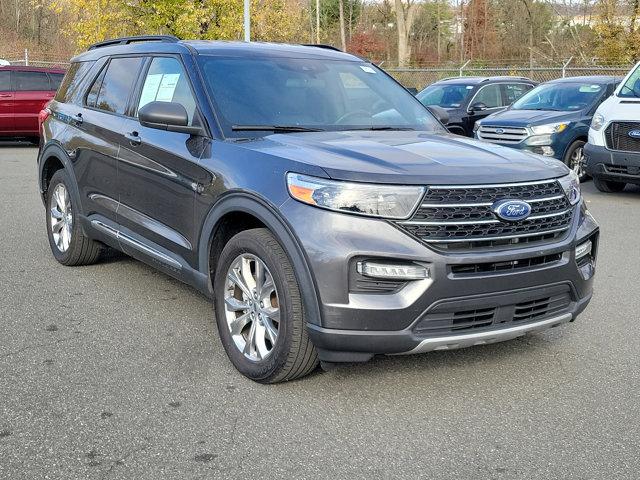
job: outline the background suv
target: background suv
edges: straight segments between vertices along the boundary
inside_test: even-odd
[[[121,250],[195,287],[212,298],[221,342],[234,366],[249,378],[262,382],[288,381],[311,372],[318,364],[365,361],[377,354],[408,354],[501,341],[574,320],[591,298],[599,229],[583,203],[577,178],[561,162],[449,134],[419,101],[374,64],[329,48],[255,43],[180,41],[172,37],[124,38],[98,44],[75,58],[44,120],[38,170],[51,252],[63,266],[95,263],[105,245]]]
[[[478,120],[507,107],[537,84],[533,81],[524,77],[457,77],[439,81],[427,87],[417,94],[417,98],[426,106],[437,106],[445,109],[450,117],[446,127],[453,133],[472,137],[474,125]]]
[[[621,79],[610,76],[590,76],[558,79],[538,86],[526,94],[507,109],[487,117],[476,124],[476,137],[483,140],[529,151],[561,160],[568,166],[574,170],[581,180],[586,178],[583,150],[587,140],[589,126],[594,113],[600,104],[610,96]]]
[[[45,104],[54,97],[56,91],[64,76],[64,70],[33,67],[15,66],[0,66],[0,137],[37,137],[39,133],[38,116]]]

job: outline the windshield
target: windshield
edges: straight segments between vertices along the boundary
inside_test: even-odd
[[[473,90],[474,86],[465,84],[448,84],[444,85],[431,85],[418,94],[417,97],[423,105],[436,105],[445,108],[459,108],[469,96]]]
[[[204,79],[215,105],[219,120],[227,137],[242,137],[308,129],[316,131],[336,131],[362,129],[405,129],[436,132],[445,131],[427,109],[416,100],[414,96],[373,65],[363,62],[275,57],[223,57],[202,55],[199,60]]]
[[[618,94],[619,97],[640,97],[640,66],[635,69],[635,70],[628,78],[621,88]]]
[[[575,82],[577,83],[553,83],[541,85],[533,89],[518,100],[512,105],[511,109],[520,110],[574,111],[581,110],[594,104],[602,95],[606,89],[603,85]]]

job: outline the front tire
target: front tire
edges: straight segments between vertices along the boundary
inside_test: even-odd
[[[565,155],[564,162],[568,167],[574,171],[582,183],[590,177],[586,172],[584,164],[585,163],[584,154],[584,147],[586,142],[581,140],[577,140],[571,144]]]
[[[276,383],[295,379],[311,373],[318,365],[317,353],[307,334],[305,318],[300,292],[290,260],[277,240],[267,229],[260,228],[243,231],[229,240],[219,257],[213,286],[215,315],[221,341],[229,358],[238,371],[252,380],[262,383]]]
[[[599,191],[606,193],[617,193],[623,191],[626,185],[626,182],[618,182],[614,181],[606,180],[596,177],[594,177],[594,184]]]
[[[102,250],[101,244],[85,236],[78,221],[71,191],[71,181],[65,170],[61,169],[54,174],[47,189],[47,202],[46,221],[49,244],[54,257],[59,263],[68,266],[76,266],[93,264],[97,261]]]

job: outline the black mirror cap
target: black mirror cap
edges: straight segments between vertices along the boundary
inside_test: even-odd
[[[469,109],[468,109],[470,113],[477,111],[482,111],[487,109],[488,108],[487,105],[481,102],[477,102],[469,106]]]
[[[449,114],[445,109],[439,106],[435,105],[430,105],[426,107],[445,127],[449,123],[450,119]]]
[[[141,125],[146,127],[176,132],[187,133],[194,135],[198,135],[202,134],[202,129],[198,127],[189,126],[188,114],[184,106],[178,103],[153,101],[140,108],[138,112],[138,118]]]
[[[418,89],[414,87],[407,87],[407,89],[411,94],[415,96],[416,95],[419,93]]]

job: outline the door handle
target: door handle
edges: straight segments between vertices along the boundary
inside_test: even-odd
[[[82,113],[78,113],[78,114],[72,117],[73,122],[78,126],[82,124],[83,122],[83,118]]]
[[[9,98],[13,95],[11,94],[6,94],[0,93],[0,98]]]
[[[139,146],[142,142],[142,140],[138,133],[138,132],[135,131],[124,134],[128,141],[129,139],[129,144],[132,146]]]

